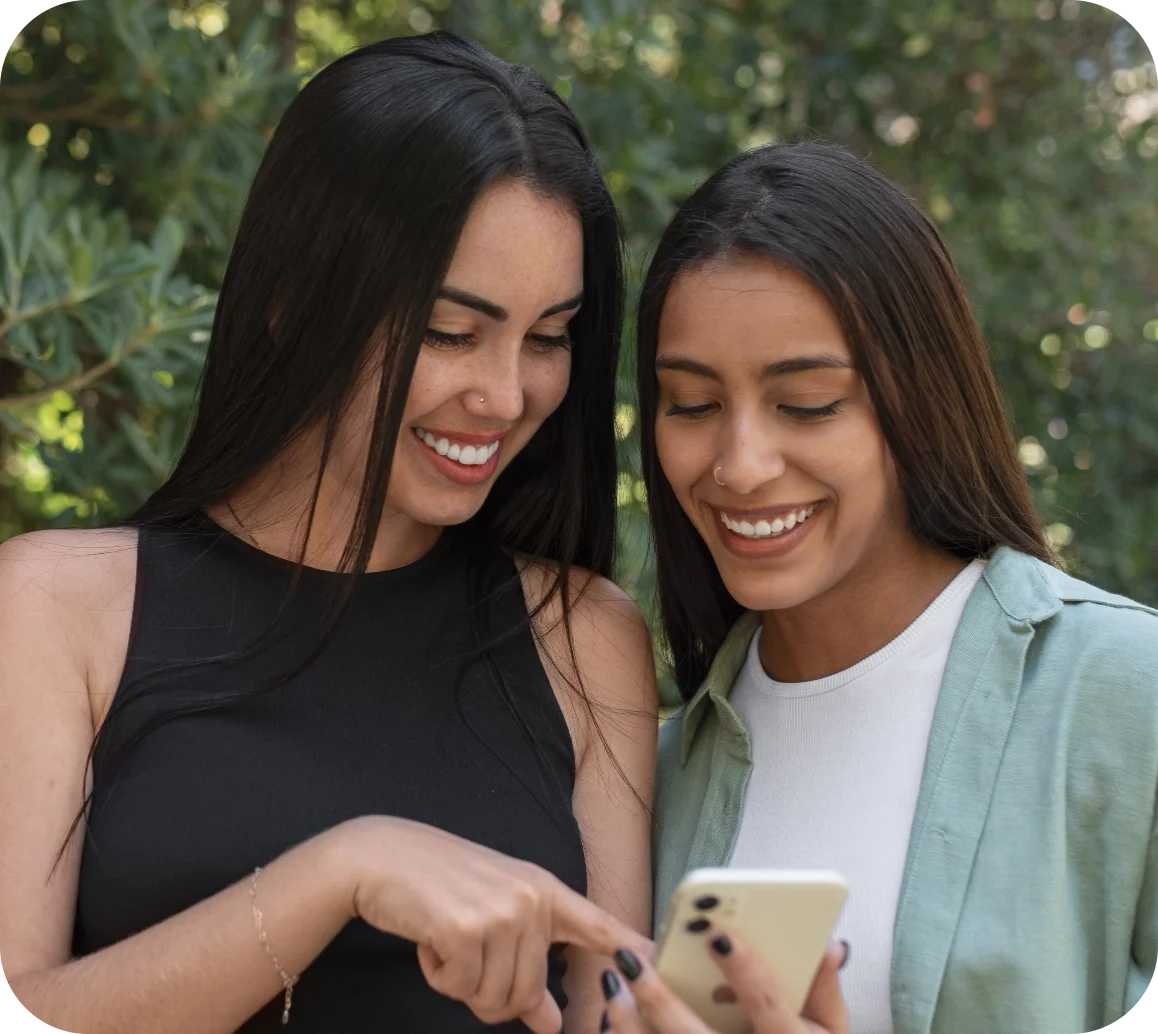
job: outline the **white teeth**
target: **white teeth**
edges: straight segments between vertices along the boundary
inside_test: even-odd
[[[420,428],[415,428],[416,437],[427,446],[439,454],[466,466],[483,465],[494,455],[500,445],[496,440],[488,445],[461,445],[451,442],[446,438],[435,438],[433,434]]]
[[[734,520],[721,512],[722,522],[728,529],[749,539],[775,537],[803,522],[815,512],[816,504],[797,512],[789,513],[784,519],[778,518],[771,521],[759,520],[754,523],[744,520]]]

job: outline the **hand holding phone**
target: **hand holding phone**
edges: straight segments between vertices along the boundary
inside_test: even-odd
[[[736,932],[774,975],[785,1003],[796,1014],[805,1002],[848,892],[844,878],[832,872],[713,869],[701,869],[688,874],[673,895],[659,938],[656,971],[708,1026],[722,1034],[747,1034],[751,1024],[706,951],[705,938],[718,929]]]

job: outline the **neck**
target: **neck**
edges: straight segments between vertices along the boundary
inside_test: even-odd
[[[760,658],[764,670],[781,682],[811,681],[843,671],[876,652],[902,633],[968,564],[964,560],[909,540],[888,551],[876,551],[829,590],[793,608],[763,612]]]
[[[317,463],[305,462],[305,448],[289,450],[253,479],[223,501],[208,508],[209,516],[226,530],[274,556],[323,570],[338,571],[344,550],[354,528],[359,494],[359,479],[341,476],[328,467],[323,473],[311,522],[310,512],[317,475]],[[419,522],[399,512],[386,508],[379,522],[366,570],[370,572],[399,568],[414,562],[434,547],[442,528]]]

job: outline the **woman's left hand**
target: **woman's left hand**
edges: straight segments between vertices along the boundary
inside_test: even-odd
[[[716,933],[704,946],[716,963],[751,1023],[753,1034],[849,1034],[847,1011],[839,986],[838,971],[847,959],[847,945],[839,944],[830,948],[824,957],[803,1010],[798,1015],[785,1004],[773,975],[743,942],[731,935]],[[661,979],[649,963],[626,952],[618,952],[617,959],[622,975],[607,970],[602,981],[607,1002],[607,1019],[602,1029],[622,1034],[715,1034]]]

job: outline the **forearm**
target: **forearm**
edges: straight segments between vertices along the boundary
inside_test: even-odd
[[[153,1034],[160,1029],[172,1034],[223,1034],[233,1031],[284,987],[282,981],[259,939],[250,898],[251,880],[247,879],[136,935],[93,954],[44,971],[8,975],[14,993],[33,1014],[51,1025],[82,1034]],[[341,827],[292,849],[262,870],[257,887],[257,900],[270,947],[287,973],[300,974],[352,916],[353,885],[343,864]]]

